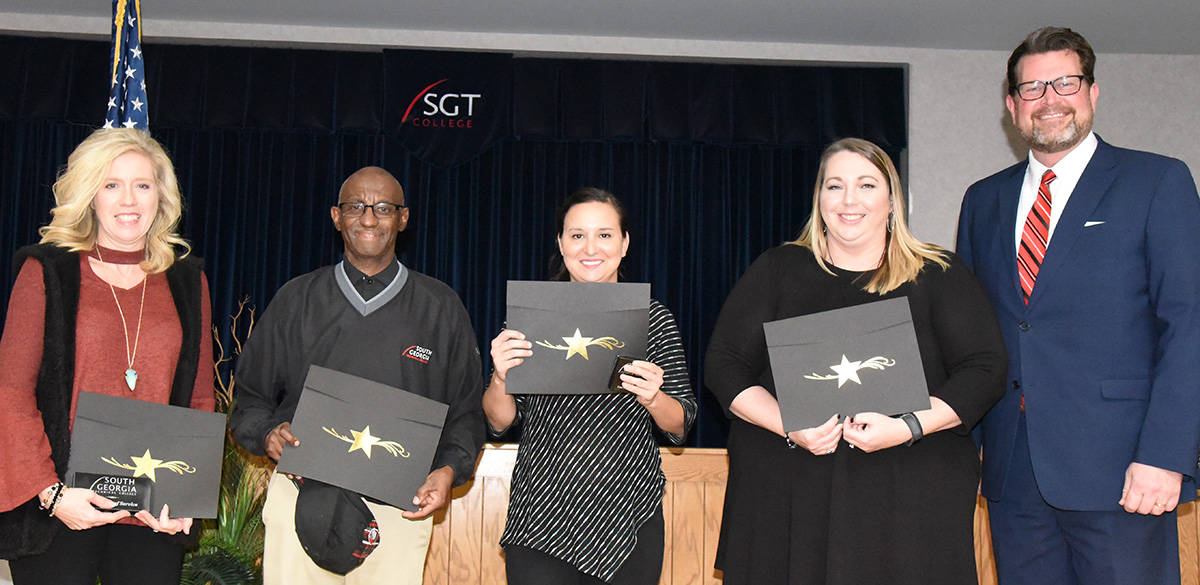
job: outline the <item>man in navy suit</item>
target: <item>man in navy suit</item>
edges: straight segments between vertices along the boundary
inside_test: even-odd
[[[1010,356],[1008,392],[978,427],[983,453],[982,494],[988,499],[999,581],[1006,585],[1142,585],[1180,583],[1176,505],[1196,498],[1197,447],[1200,442],[1200,199],[1188,167],[1176,159],[1110,146],[1090,131],[1099,91],[1094,78],[1095,53],[1083,37],[1069,29],[1047,27],[1030,34],[1009,56],[1006,107],[1029,149],[1028,159],[972,185],[965,195],[959,223],[957,250],[983,283],[998,314]]]

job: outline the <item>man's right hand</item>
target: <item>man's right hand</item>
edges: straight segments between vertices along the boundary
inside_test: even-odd
[[[277,462],[280,458],[285,445],[289,445],[293,447],[298,447],[301,442],[290,432],[290,422],[283,422],[270,431],[266,437],[265,442],[265,449],[266,453],[269,457]]]

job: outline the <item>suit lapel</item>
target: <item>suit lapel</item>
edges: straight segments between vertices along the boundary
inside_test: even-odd
[[[1037,280],[1029,302],[1030,308],[1034,305],[1057,275],[1061,272],[1063,263],[1070,253],[1076,241],[1083,231],[1086,219],[1092,215],[1115,178],[1116,161],[1111,148],[1101,140],[1096,150],[1072,193],[1052,235],[1045,257],[1040,267]]]
[[[1028,163],[1011,166],[1009,173],[997,187],[996,199],[997,205],[997,213],[994,228],[998,233],[991,240],[993,244],[992,256],[998,260],[996,264],[1003,273],[1002,278],[1009,280],[1013,297],[1020,304],[1022,292],[1017,269],[1015,231],[1017,207]]]

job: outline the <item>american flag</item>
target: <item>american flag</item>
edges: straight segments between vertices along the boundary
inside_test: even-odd
[[[104,128],[123,127],[148,130],[149,121],[144,68],[141,46],[140,0],[113,0],[112,52],[111,67],[111,86]]]

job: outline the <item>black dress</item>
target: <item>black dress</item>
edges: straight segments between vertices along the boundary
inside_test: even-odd
[[[802,449],[789,450],[783,438],[734,416],[728,442],[730,467],[716,567],[723,570],[726,585],[857,585],[960,585],[976,582],[973,539],[973,521],[979,473],[978,455],[969,431],[1002,395],[1007,356],[994,313],[980,285],[955,255],[948,270],[929,262],[916,280],[882,296],[864,292],[860,286],[870,275],[834,269],[834,276],[820,269],[808,248],[786,244],[768,251],[758,258],[733,289],[720,314],[708,349],[704,381],[727,411],[732,400],[746,388],[758,384],[775,394],[762,328],[764,322],[901,296],[910,298],[914,324],[930,394],[944,400],[958,415],[964,424],[929,436],[909,447],[902,445],[867,455],[842,443],[834,455],[815,456]]]

